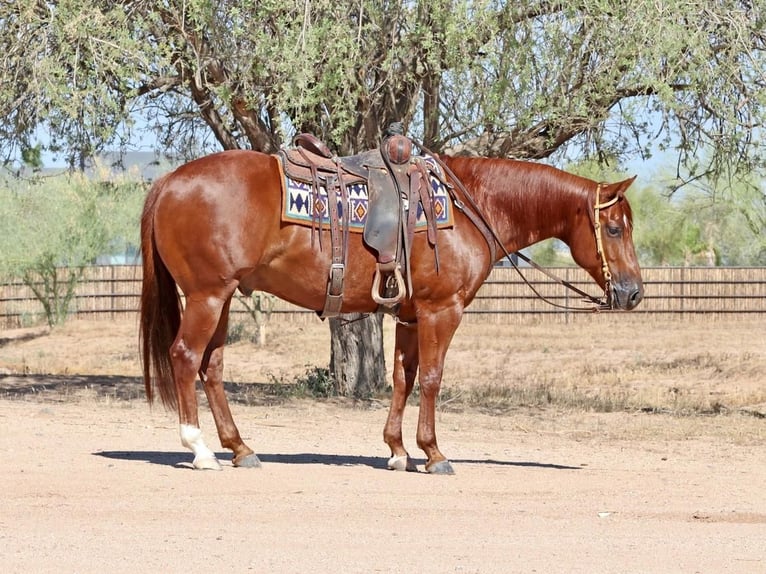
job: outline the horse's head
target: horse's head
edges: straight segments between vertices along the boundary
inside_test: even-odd
[[[607,184],[594,182],[593,188],[589,190],[587,215],[581,211],[569,244],[574,260],[589,273],[604,290],[611,307],[624,310],[631,310],[639,304],[643,297],[643,284],[632,238],[632,212],[624,193],[636,178],[634,177],[617,183]]]

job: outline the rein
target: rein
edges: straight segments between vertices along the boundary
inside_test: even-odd
[[[596,200],[594,206],[594,228],[597,250],[602,262],[602,270],[605,280],[604,298],[598,298],[586,293],[569,282],[562,279],[547,270],[520,252],[516,252],[515,255],[537,270],[541,272],[558,283],[580,295],[588,302],[593,303],[596,307],[589,308],[573,307],[556,303],[543,296],[526,278],[512,258],[504,248],[506,257],[517,272],[531,290],[541,299],[552,306],[568,310],[581,311],[591,311],[612,310],[611,276],[603,247],[599,217],[599,211],[614,205],[619,199],[619,195],[604,203],[600,203],[600,190],[604,184],[598,182],[596,190]]]
[[[563,309],[582,312],[588,311],[612,310],[611,276],[602,242],[599,211],[613,205],[619,200],[619,195],[604,203],[600,203],[600,193],[603,183],[597,184],[594,208],[594,230],[598,253],[601,259],[605,282],[604,296],[601,298],[592,296],[574,285],[550,272],[523,254],[518,252],[512,254],[508,251],[500,240],[496,231],[489,223],[481,210],[460,180],[444,162],[435,154],[426,148],[419,141],[411,140],[425,152],[429,153],[445,172],[451,177],[474,212],[465,211],[465,205],[454,194],[450,193],[456,208],[465,214],[478,227],[477,218],[486,229],[480,229],[486,238],[490,236],[501,248],[506,258],[522,279],[538,298],[552,306]],[[514,255],[551,279],[581,296],[584,301],[596,305],[587,308],[564,305],[552,301],[540,293],[523,274],[517,264],[513,259]],[[490,243],[490,254],[494,253],[494,246]],[[453,191],[451,186],[447,186],[449,192]]]

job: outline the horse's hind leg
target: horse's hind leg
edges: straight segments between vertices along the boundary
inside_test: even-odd
[[[416,467],[403,445],[402,430],[403,415],[407,400],[413,389],[414,383],[418,368],[418,348],[417,327],[397,324],[396,331],[393,379],[393,392],[388,416],[384,431],[384,441],[389,445],[392,455],[388,462],[388,469],[399,470],[415,471]]]
[[[200,371],[200,376],[216,425],[221,444],[225,448],[233,451],[233,465],[241,467],[260,467],[261,463],[256,454],[243,442],[233,419],[225,393],[223,383],[223,351],[226,340],[231,299],[229,298],[223,308],[217,328],[205,352]]]
[[[217,328],[225,300],[213,296],[198,298],[188,297],[178,334],[170,350],[177,396],[181,442],[194,453],[193,466],[198,469],[221,469],[220,465],[214,453],[208,448],[203,439],[199,424],[196,390],[196,382],[205,351]]]

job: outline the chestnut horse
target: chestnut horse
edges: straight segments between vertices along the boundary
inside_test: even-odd
[[[237,288],[246,295],[255,290],[267,291],[289,302],[318,312],[324,305],[332,254],[311,240],[312,228],[281,222],[282,173],[277,157],[253,151],[225,151],[192,161],[159,179],[148,193],[141,221],[143,276],[140,317],[144,378],[149,402],[157,391],[164,405],[179,412],[181,443],[193,452],[195,469],[220,469],[219,461],[203,440],[199,426],[196,381],[199,376],[210,405],[222,447],[233,450],[233,466],[260,466],[260,460],[241,438],[230,411],[223,387],[223,355],[231,300]],[[452,474],[452,466],[436,444],[435,403],[440,388],[445,354],[464,312],[491,271],[498,248],[513,252],[552,236],[568,244],[573,257],[607,293],[611,307],[630,311],[643,299],[643,285],[633,244],[631,211],[625,193],[635,177],[618,183],[602,184],[543,165],[506,159],[446,157],[442,160],[467,189],[501,246],[495,245],[463,211],[455,209],[453,227],[438,231],[439,268],[424,233],[416,233],[411,248],[411,275],[413,291],[401,304],[396,327],[392,400],[383,435],[392,453],[387,467],[398,470],[416,470],[402,440],[402,413],[419,371],[420,399],[416,444],[427,454],[426,470],[431,473]],[[375,313],[377,306],[370,295],[377,260],[356,233],[349,240],[342,313]],[[458,197],[457,208],[471,200]]]

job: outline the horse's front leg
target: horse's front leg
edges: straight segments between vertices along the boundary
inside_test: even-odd
[[[441,383],[446,352],[462,316],[462,307],[455,306],[430,313],[419,314],[418,325],[420,403],[417,433],[417,444],[427,455],[426,471],[435,474],[455,474],[451,464],[438,448],[435,427],[435,407]]]
[[[233,451],[233,457],[232,462],[234,466],[255,468],[262,466],[255,452],[243,442],[233,419],[223,385],[223,351],[227,333],[229,310],[231,298],[225,305],[220,318],[218,326],[204,356],[200,373],[204,388],[216,425],[220,441],[222,446]]]
[[[403,415],[407,400],[412,391],[418,368],[418,355],[417,326],[397,324],[396,329],[393,376],[393,390],[390,408],[386,424],[384,428],[384,440],[391,449],[391,457],[388,462],[388,468],[394,470],[416,471],[416,467],[403,445],[402,430]]]

